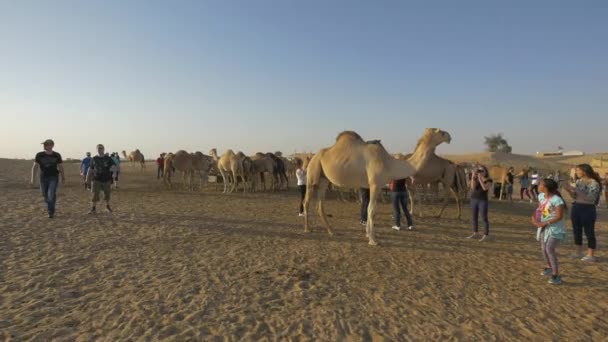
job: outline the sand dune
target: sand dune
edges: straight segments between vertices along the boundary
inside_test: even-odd
[[[601,263],[587,264],[565,257],[572,252],[571,241],[559,247],[565,284],[552,288],[539,273],[542,265],[534,231],[527,222],[534,208],[526,203],[491,203],[492,242],[467,241],[469,222],[450,219],[456,215],[452,206],[444,219],[416,218],[417,232],[391,231],[389,204],[379,205],[378,222],[380,248],[369,247],[357,218],[358,205],[330,200],[326,206],[337,235],[330,239],[314,218],[314,233],[304,235],[301,219],[296,215],[297,194],[293,192],[222,195],[215,192],[193,193],[167,190],[156,181],[152,165],[144,174],[123,164],[122,188],[115,195],[115,214],[86,215],[88,195],[78,183],[77,165],[67,165],[68,183],[59,190],[57,219],[46,218],[40,192],[27,184],[30,162],[0,159],[0,340],[209,340],[214,338],[232,340],[594,340],[608,339],[608,268],[605,253],[600,248]],[[599,248],[607,245],[607,211],[601,210],[598,226]],[[426,213],[433,213],[438,207],[424,206]]]

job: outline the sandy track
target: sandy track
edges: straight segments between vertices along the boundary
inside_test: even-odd
[[[57,219],[47,219],[39,191],[26,185],[30,162],[0,160],[0,335],[3,339],[118,340],[194,339],[259,340],[291,339],[296,340],[545,340],[558,337],[564,340],[600,340],[608,338],[608,264],[602,251],[603,263],[587,264],[569,258],[571,241],[559,248],[565,285],[551,288],[539,274],[541,267],[539,248],[527,220],[534,208],[527,204],[491,203],[492,241],[485,243],[467,240],[469,222],[454,220],[455,212],[451,207],[444,219],[416,218],[417,232],[391,231],[389,205],[381,204],[378,216],[379,248],[369,247],[362,226],[358,225],[358,205],[331,200],[326,207],[337,234],[331,239],[313,218],[314,233],[305,234],[297,210],[296,192],[223,195],[215,192],[193,193],[166,190],[156,182],[151,166],[144,175],[123,164],[122,188],[115,195],[115,214],[86,215],[88,195],[78,184],[75,165],[67,165],[69,182],[59,190]],[[599,247],[606,246],[606,211],[601,211],[598,231]],[[424,205],[426,212],[438,209]]]

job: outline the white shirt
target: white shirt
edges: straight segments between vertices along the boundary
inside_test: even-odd
[[[537,174],[532,174],[531,179],[532,179],[531,182],[532,185],[538,185],[539,183],[539,175]]]
[[[297,186],[306,185],[306,171],[300,168],[296,170],[297,182]]]

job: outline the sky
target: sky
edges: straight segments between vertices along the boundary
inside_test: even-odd
[[[286,154],[331,146],[340,130],[355,130],[366,139],[380,139],[390,153],[411,151],[425,127],[438,127],[452,133],[452,144],[439,147],[439,153],[483,152],[483,136],[502,132],[517,154],[556,149],[558,145],[588,152],[608,151],[605,133],[608,123],[608,1],[502,1],[312,0],[84,1],[2,0],[0,4],[0,158],[31,158],[41,149],[40,142],[51,137],[64,157],[78,158],[101,142],[111,151],[140,149],[149,158],[163,152],[180,150],[208,152],[214,146],[220,153],[229,148],[249,154],[279,150]]]

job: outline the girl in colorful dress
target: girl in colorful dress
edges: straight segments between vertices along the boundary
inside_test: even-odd
[[[562,283],[559,273],[556,249],[558,242],[562,241],[566,238],[565,225],[565,213],[566,205],[558,189],[558,184],[552,179],[547,178],[539,182],[539,196],[538,194],[539,205],[536,211],[536,215],[532,217],[532,223],[538,228],[537,233],[537,238],[540,242],[543,256],[546,263],[546,266],[541,274],[545,276],[551,276],[549,283],[554,285],[558,285]]]

